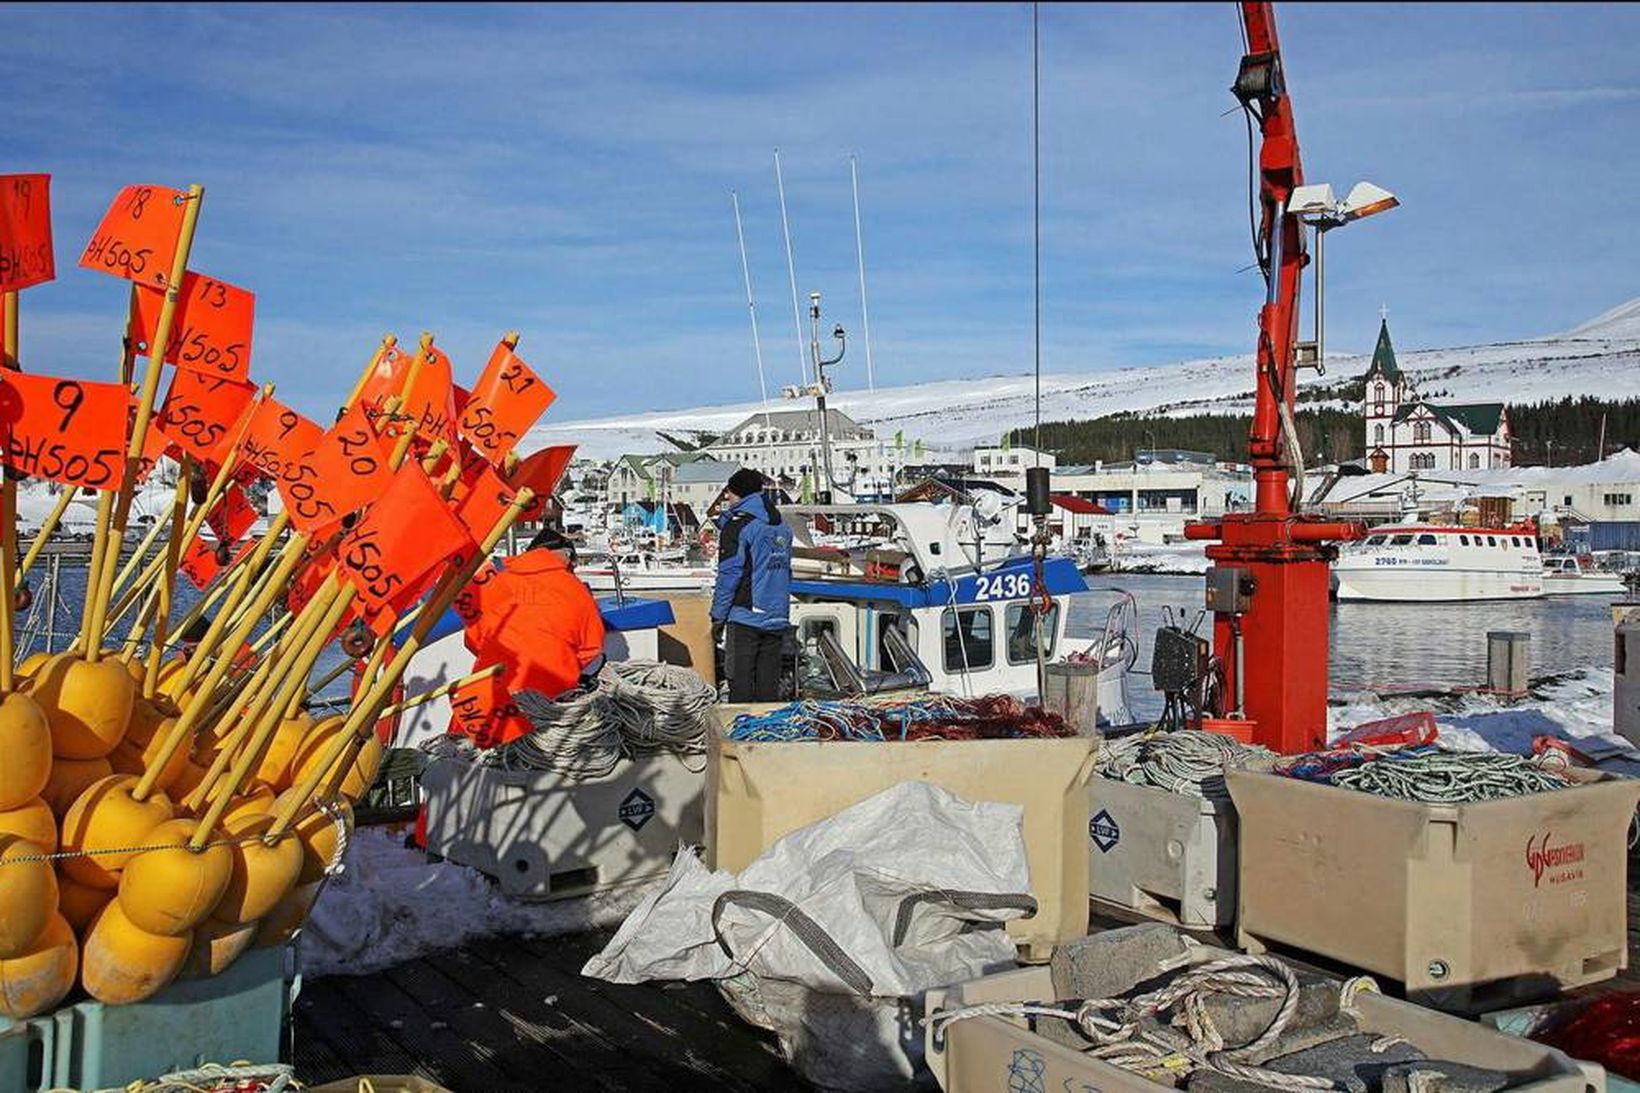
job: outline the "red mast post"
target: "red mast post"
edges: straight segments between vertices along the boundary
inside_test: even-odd
[[[1298,512],[1291,490],[1293,461],[1301,458],[1292,426],[1297,377],[1295,356],[1301,272],[1308,261],[1302,225],[1286,208],[1293,189],[1303,184],[1303,172],[1290,98],[1286,93],[1272,3],[1240,4],[1248,44],[1233,91],[1260,123],[1260,255],[1268,290],[1258,321],[1256,404],[1248,443],[1255,488],[1254,511],[1188,525],[1188,538],[1219,540],[1209,547],[1208,606],[1214,611],[1214,650],[1224,669],[1226,714],[1247,724],[1253,740],[1285,755],[1325,746],[1329,670],[1329,562],[1337,555],[1332,541],[1358,539],[1366,533],[1362,524],[1321,520]]]

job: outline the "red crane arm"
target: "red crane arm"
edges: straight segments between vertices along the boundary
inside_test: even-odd
[[[1248,45],[1233,91],[1259,123],[1261,141],[1259,159],[1261,217],[1258,244],[1267,282],[1267,298],[1259,316],[1256,400],[1248,447],[1255,480],[1255,511],[1280,517],[1290,513],[1288,450],[1282,440],[1284,410],[1290,422],[1297,380],[1294,357],[1301,272],[1307,261],[1304,235],[1298,219],[1285,213],[1291,191],[1303,183],[1303,172],[1290,97],[1286,94],[1273,7],[1271,2],[1247,2],[1240,5]]]

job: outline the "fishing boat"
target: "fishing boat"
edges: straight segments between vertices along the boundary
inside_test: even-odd
[[[1545,594],[1544,567],[1534,526],[1528,523],[1496,528],[1407,523],[1377,528],[1365,540],[1343,546],[1332,569],[1338,601],[1456,602],[1539,598]]]
[[[576,573],[594,593],[645,594],[664,592],[680,592],[697,593],[710,589],[715,578],[715,567],[707,565],[690,565],[685,562],[681,550],[672,559],[648,550],[634,550],[623,553],[612,553],[603,559],[596,559],[577,567]]]
[[[1577,555],[1551,555],[1543,558],[1543,595],[1548,596],[1587,594],[1622,595],[1627,591],[1621,575],[1585,569]]]
[[[1071,596],[1091,592],[1072,558],[1046,557],[1039,574],[1025,545],[1012,533],[1012,513],[988,512],[983,505],[889,503],[794,507],[784,511],[795,542],[792,619],[802,660],[824,667],[798,675],[804,688],[861,694],[916,683],[938,693],[1038,695],[1038,663],[1064,660],[1071,652],[1097,666],[1100,714],[1115,724],[1131,720],[1127,681],[1136,648],[1131,631],[1137,619],[1131,597],[1120,594],[1106,609],[1106,624],[1088,650],[1071,650],[1068,632]],[[814,546],[812,524],[840,521],[877,523],[882,546],[854,553]]]

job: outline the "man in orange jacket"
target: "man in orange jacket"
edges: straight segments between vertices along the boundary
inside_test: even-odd
[[[586,585],[572,574],[573,546],[560,532],[547,527],[533,539],[525,552],[506,560],[503,567],[476,589],[465,631],[466,646],[475,656],[474,672],[498,663],[505,665],[499,680],[509,692],[534,691],[553,700],[595,676],[603,661],[604,628],[598,606]]]

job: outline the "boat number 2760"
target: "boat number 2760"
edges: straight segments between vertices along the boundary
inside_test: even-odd
[[[1012,572],[997,575],[979,576],[975,589],[975,600],[1017,599],[1028,597],[1031,593],[1032,578],[1028,572]]]

